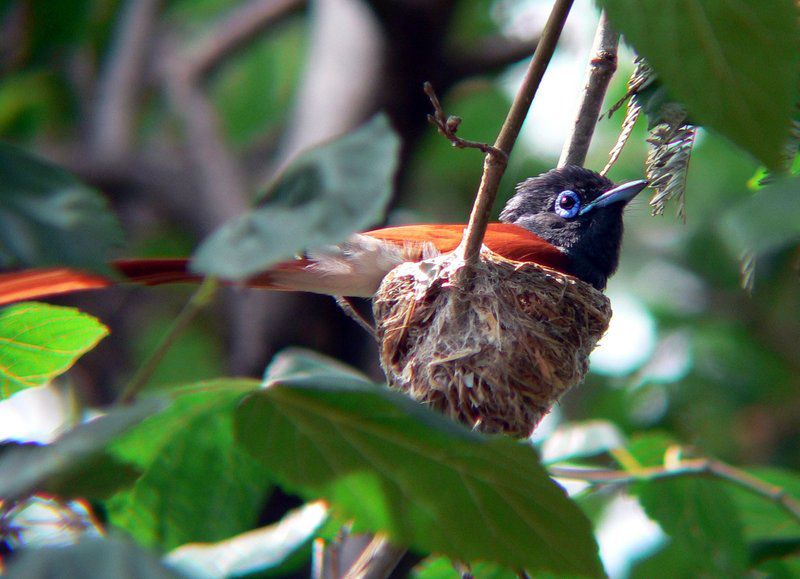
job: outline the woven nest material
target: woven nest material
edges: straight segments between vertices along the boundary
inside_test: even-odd
[[[402,264],[387,275],[374,298],[373,305],[381,351],[381,362],[391,386],[479,431],[527,437],[567,390],[582,381],[587,371],[589,355],[607,328],[611,315],[610,301],[595,288],[577,279],[534,264],[510,261],[484,249],[468,292],[457,290],[451,282],[464,263],[451,254],[420,262]]]

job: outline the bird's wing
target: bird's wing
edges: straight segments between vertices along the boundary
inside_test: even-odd
[[[533,233],[517,225],[495,222],[488,225],[483,243],[495,253],[507,259],[523,262],[533,262],[569,274],[569,261],[567,255],[557,248]],[[412,243],[432,246],[442,254],[454,250],[461,241],[465,227],[463,224],[423,224],[384,228],[363,234],[399,245]],[[419,256],[416,260],[423,259]]]
[[[403,261],[416,261],[454,250],[461,240],[465,226],[458,224],[431,224],[382,228],[354,236],[345,243],[310,253],[308,257],[281,263],[245,281],[247,287],[286,291],[307,291],[326,294],[370,297],[375,292],[383,276]],[[20,301],[86,290],[106,288],[116,282],[110,278],[67,268],[47,268],[0,274],[0,305]],[[518,226],[493,222],[488,227],[484,242],[488,248],[507,259],[537,263],[567,273],[569,269],[566,255],[537,236]],[[190,272],[186,258],[120,259],[112,264],[126,280],[139,284],[152,285],[200,281],[200,276]]]

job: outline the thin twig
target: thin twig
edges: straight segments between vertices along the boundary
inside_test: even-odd
[[[782,488],[764,481],[744,471],[713,459],[702,458],[700,459],[680,459],[673,464],[656,467],[648,467],[629,471],[560,467],[549,467],[549,473],[555,477],[584,481],[594,484],[628,484],[636,482],[700,475],[709,475],[717,477],[774,502],[784,509],[791,517],[800,522],[800,501],[790,495]]]
[[[92,121],[90,139],[93,153],[102,159],[115,159],[123,157],[130,151],[135,133],[134,126],[146,55],[152,45],[151,38],[161,0],[129,0],[120,9],[108,56],[98,83],[96,107]]]
[[[605,95],[611,79],[617,67],[617,48],[620,34],[609,23],[605,10],[600,16],[592,50],[592,54],[586,74],[587,78],[577,116],[571,133],[566,141],[558,163],[559,168],[568,165],[584,165],[594,131],[597,124]]]
[[[184,72],[187,76],[197,79],[208,75],[223,61],[250,42],[267,28],[303,8],[306,4],[306,0],[252,0],[235,8],[204,34],[201,43],[193,49],[183,62]]]
[[[498,191],[500,181],[507,165],[507,159],[515,143],[534,97],[550,61],[574,0],[556,0],[543,31],[542,36],[522,83],[517,93],[496,141],[493,147],[503,152],[503,156],[490,153],[486,155],[481,182],[462,243],[457,250],[465,261],[464,274],[472,268],[477,261],[488,223],[489,215]]]
[[[373,324],[356,309],[351,299],[345,296],[335,296],[336,303],[343,312],[372,336],[377,339],[376,329]]]
[[[123,390],[119,397],[118,402],[122,404],[131,403],[152,377],[165,356],[199,312],[212,302],[218,288],[218,281],[214,278],[205,278],[199,287],[191,297],[151,355],[145,361],[136,372],[133,377]]]
[[[440,101],[430,82],[425,82],[423,86],[423,90],[428,97],[434,109],[434,114],[427,115],[428,121],[437,127],[438,131],[450,141],[453,147],[460,148],[473,148],[481,150],[485,154],[495,155],[504,159],[507,163],[507,154],[503,151],[494,147],[487,143],[480,142],[463,139],[456,134],[462,120],[459,116],[447,116],[444,111]]]
[[[343,579],[386,579],[395,568],[405,553],[407,549],[391,544],[384,536],[376,535],[363,551],[361,555],[345,574]]]

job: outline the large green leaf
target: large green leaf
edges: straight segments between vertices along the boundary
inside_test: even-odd
[[[231,423],[233,408],[244,395],[259,387],[258,381],[229,379],[202,383],[172,391],[175,399],[168,410],[146,421],[112,446],[111,453],[139,467],[144,473],[132,488],[114,497],[107,505],[111,523],[128,531],[139,543],[171,550],[187,542],[214,542],[251,529],[256,522],[269,486],[265,468],[234,442]]]
[[[657,522],[672,541],[665,550],[669,555],[664,557],[680,565],[672,569],[673,576],[681,576],[684,571],[691,571],[700,575],[736,577],[742,576],[747,566],[748,558],[739,515],[724,482],[695,476],[672,480],[664,480],[641,482],[634,485],[634,491],[648,516]]]
[[[301,555],[309,547],[315,533],[325,520],[327,515],[325,507],[319,502],[307,504],[289,513],[275,524],[250,531],[213,544],[203,544],[195,543],[181,546],[168,554],[166,560],[174,567],[184,571],[189,575],[208,579],[230,577],[237,577],[269,569],[273,573],[279,572],[282,565],[291,565],[293,556]]]
[[[720,132],[771,168],[779,167],[781,147],[788,137],[790,121],[797,99],[797,86],[800,61],[800,35],[797,24],[798,11],[793,0],[671,0],[597,0],[607,10],[611,20],[638,52],[644,56],[678,99],[684,103],[697,121]]]
[[[328,144],[311,150],[300,156],[288,169],[269,193],[267,201],[224,225],[201,245],[195,254],[192,266],[198,272],[230,279],[246,278],[279,261],[292,257],[303,250],[340,242],[354,232],[381,220],[390,197],[393,177],[398,162],[399,140],[385,115],[379,115],[359,129]]]
[[[731,486],[730,491],[731,496],[739,511],[743,525],[743,531],[750,542],[770,540],[797,539],[800,535],[800,523],[792,517],[778,504],[773,500],[741,488]],[[782,490],[788,496],[800,502],[800,475],[795,472],[773,468],[762,468],[748,469],[749,474],[770,485]]]
[[[39,548],[24,550],[12,560],[4,576],[8,579],[50,579],[56,577],[78,577],[86,579],[177,579],[184,576],[159,561],[156,556],[131,542],[118,539],[107,540],[87,539],[75,545]]]
[[[82,471],[82,476],[92,477],[95,473],[88,469],[79,470],[86,465],[99,464],[95,460],[100,456],[109,442],[147,417],[161,411],[164,406],[164,400],[152,399],[131,406],[116,408],[105,415],[90,422],[77,426],[51,444],[44,446],[23,445],[9,449],[0,456],[0,498],[9,500],[25,496],[35,491],[49,491],[71,496],[79,495],[85,489],[107,488],[121,482],[119,477],[103,468],[97,474],[102,477],[108,476],[111,481],[82,481],[75,474]]]
[[[749,562],[739,513],[729,494],[726,482],[697,475],[686,475],[678,478],[642,481],[632,485],[632,489],[650,518],[656,521],[671,539],[667,547],[637,567],[635,576],[648,577],[669,577],[691,575],[726,576],[742,576]],[[636,437],[627,449],[628,455],[642,467],[663,465],[664,451],[673,443],[664,435]]]
[[[738,251],[748,250],[757,253],[778,249],[792,243],[800,242],[800,178],[794,177],[772,183],[757,192],[750,198],[736,205],[724,214],[721,221],[722,231],[727,241],[732,248]]]
[[[76,309],[26,301],[0,310],[0,398],[7,397],[24,388],[41,385],[70,368],[80,356],[94,347],[108,332],[108,328],[95,318]]]
[[[316,360],[312,372],[282,373],[279,380],[269,380],[267,388],[249,396],[238,408],[235,421],[237,439],[270,468],[280,483],[305,497],[324,497],[341,516],[355,519],[357,529],[386,531],[396,542],[427,552],[438,552],[460,560],[489,560],[513,567],[597,576],[603,573],[589,521],[543,469],[533,448],[504,437],[487,437],[474,433],[397,393],[346,375],[337,369],[329,377],[320,371]]]
[[[105,199],[95,191],[85,186],[64,170],[6,143],[0,143],[0,267],[66,265],[103,272],[108,272],[106,263],[111,248],[122,241],[121,229],[114,215],[109,211]]]

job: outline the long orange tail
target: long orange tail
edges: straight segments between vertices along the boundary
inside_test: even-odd
[[[59,267],[27,270],[0,274],[0,305],[82,291],[100,289],[115,285],[116,281],[108,277],[72,269]],[[168,259],[132,259],[115,261],[112,265],[127,281],[139,284],[152,285],[199,282],[201,277],[188,271],[188,258],[170,258]],[[271,282],[271,273],[265,273],[248,280],[247,286],[274,290],[293,289],[289,287],[283,287]],[[273,271],[277,272],[302,270],[308,263],[305,259],[278,265]]]

